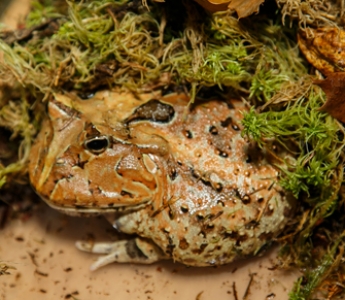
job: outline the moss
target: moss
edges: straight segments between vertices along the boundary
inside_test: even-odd
[[[243,24],[226,13],[220,13],[210,16],[200,11],[199,16],[204,22],[203,29],[197,29],[200,23],[191,22],[185,14],[186,29],[182,31],[174,31],[175,23],[165,23],[166,7],[159,4],[150,12],[123,11],[119,8],[127,2],[104,0],[102,1],[82,2],[78,4],[69,1],[69,12],[67,18],[60,18],[58,31],[51,37],[44,39],[31,39],[24,45],[16,44],[10,49],[1,43],[2,51],[7,55],[8,67],[20,79],[26,76],[15,67],[26,65],[37,72],[32,74],[30,83],[45,91],[46,87],[59,88],[67,86],[76,89],[84,89],[88,86],[97,86],[99,79],[97,70],[99,66],[112,60],[116,62],[116,67],[103,84],[112,86],[119,85],[135,90],[160,79],[162,73],[168,72],[173,82],[206,86],[232,87],[239,91],[250,92],[250,97],[267,101],[280,87],[283,82],[296,79],[304,70],[295,45],[289,39],[283,29],[262,17],[255,19],[247,24]],[[52,7],[35,4],[28,24],[36,24],[36,15],[54,15]],[[289,65],[285,58],[293,56],[293,65]],[[260,30],[255,27],[259,22]]]

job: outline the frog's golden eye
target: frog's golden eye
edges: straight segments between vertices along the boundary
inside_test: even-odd
[[[90,138],[84,142],[84,146],[86,149],[94,154],[99,154],[103,152],[108,148],[110,144],[109,140],[107,136],[98,136]]]

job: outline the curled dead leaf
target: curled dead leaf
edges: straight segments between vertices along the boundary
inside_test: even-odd
[[[327,112],[332,116],[341,122],[345,123],[345,72],[335,72],[337,73],[332,73],[328,75],[326,79],[322,80],[315,80],[313,83],[321,87],[325,94],[327,99],[325,103],[320,109],[321,110]]]
[[[235,10],[238,15],[238,18],[244,18],[250,15],[259,11],[259,6],[265,1],[263,0],[209,0],[194,0],[196,1],[205,8],[211,12],[222,11],[229,9],[231,10]]]
[[[229,0],[222,1],[220,0],[211,1],[207,0],[194,0],[206,9],[211,12],[224,11],[228,9]]]
[[[259,11],[259,6],[265,1],[263,0],[231,0],[229,4],[228,8],[237,12],[238,16],[238,18],[243,18],[248,16]]]

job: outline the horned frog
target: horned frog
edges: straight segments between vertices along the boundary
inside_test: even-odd
[[[209,266],[225,264],[242,257],[255,254],[278,235],[286,224],[294,202],[278,183],[279,172],[272,162],[268,151],[261,149],[241,136],[241,120],[246,109],[241,101],[198,100],[188,109],[189,98],[183,94],[157,95],[153,94],[135,95],[110,91],[97,92],[90,100],[83,100],[72,94],[57,94],[48,104],[48,115],[32,148],[29,169],[31,183],[39,195],[51,206],[59,211],[74,215],[106,214],[112,221],[113,227],[118,231],[132,235],[126,240],[95,244],[78,241],[76,247],[85,251],[104,254],[90,268],[95,269],[112,262],[151,263],[167,258],[192,266]]]

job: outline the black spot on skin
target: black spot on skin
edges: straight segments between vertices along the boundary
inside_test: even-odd
[[[242,243],[243,242],[247,240],[248,239],[248,235],[246,234],[242,235],[239,235],[239,236],[236,241],[236,246],[240,246]]]
[[[187,130],[185,131],[185,135],[188,139],[192,139],[193,137],[193,135],[191,131]]]
[[[191,173],[194,178],[199,179],[201,178],[201,175],[196,171],[195,171],[193,167],[190,167],[189,169]]]
[[[246,229],[250,229],[258,227],[259,223],[258,221],[254,220],[251,221],[245,225],[245,227]]]
[[[219,201],[218,199],[217,204],[220,204],[223,208],[225,206],[224,202],[220,200]]]
[[[221,126],[223,127],[227,127],[232,124],[232,119],[233,118],[229,117],[227,118],[223,121],[221,121]]]
[[[179,242],[179,248],[183,250],[185,250],[189,248],[189,244],[185,238],[182,238]]]
[[[217,155],[221,156],[219,157],[227,158],[228,156],[229,155],[225,152],[218,149],[216,151]]]
[[[205,244],[201,244],[200,247],[200,248],[194,249],[193,248],[192,253],[197,254],[201,254],[208,245],[206,242]]]
[[[198,215],[196,217],[198,221],[202,221],[204,218],[204,216],[200,214],[196,214]]]
[[[169,173],[169,177],[171,181],[175,180],[177,178],[178,174],[176,170],[177,169],[172,169]]]
[[[170,219],[173,220],[175,216],[174,211],[173,213],[172,208],[171,210],[169,206],[168,214]]]
[[[260,234],[259,239],[262,240],[267,240],[269,241],[273,239],[274,235],[274,233],[272,232],[267,232],[269,233],[264,232]]]
[[[120,192],[121,196],[128,196],[129,198],[133,198],[134,197],[132,193],[131,195],[131,193],[124,190],[121,190],[121,194]]]
[[[135,258],[140,258],[147,259],[147,258],[144,254],[139,248],[136,243],[134,239],[130,240],[125,244],[126,252],[130,258],[134,259]]]
[[[265,210],[264,215],[267,216],[272,216],[274,212],[274,208],[272,208],[271,210],[270,205],[268,205]]]
[[[81,167],[79,168],[84,169],[85,164],[89,161],[85,160],[87,161],[82,161],[80,160],[80,156],[78,153],[78,162],[77,160],[76,166]]]
[[[234,194],[237,199],[241,199],[241,195],[238,190],[239,189],[234,189],[233,192],[234,190]]]
[[[170,122],[173,118],[175,113],[174,109],[171,105],[158,101],[160,100],[153,99],[155,100],[151,100],[137,108],[131,116],[125,120],[125,123],[129,124],[128,123],[133,121],[146,120],[154,122],[165,123],[166,123]]]
[[[231,239],[236,240],[236,246],[240,246],[242,242],[247,240],[248,239],[248,235],[244,234],[245,235],[241,235],[236,231],[232,231],[234,232],[226,232],[223,234],[224,238],[228,238]]]
[[[204,232],[203,230],[199,232],[198,235],[200,235],[204,238],[206,238],[206,232]]]
[[[212,231],[210,230],[214,229],[214,224],[207,224],[206,227],[208,230],[208,231]]]
[[[210,126],[209,131],[212,135],[217,135],[218,133],[218,129],[214,126]]]
[[[223,188],[222,184],[218,182],[219,183],[214,184],[215,191],[216,190],[219,194],[221,192]]]
[[[251,199],[249,195],[243,195],[245,196],[241,197],[241,200],[244,205],[245,203],[245,205],[250,203],[251,201]]]
[[[265,200],[263,199],[265,198],[261,197],[258,199],[257,200],[258,203],[261,203]]]
[[[168,244],[166,248],[166,253],[171,256],[172,256],[173,251],[176,246],[173,241],[171,237],[169,235],[168,240]]]
[[[189,208],[185,206],[181,206],[180,208],[182,213],[187,213],[189,210]]]

